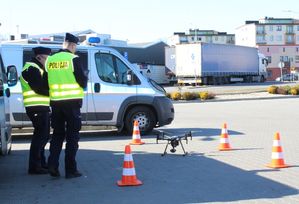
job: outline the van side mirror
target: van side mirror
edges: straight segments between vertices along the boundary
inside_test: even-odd
[[[9,87],[14,86],[17,84],[18,79],[18,75],[16,66],[12,65],[9,65],[7,68],[7,82]]]

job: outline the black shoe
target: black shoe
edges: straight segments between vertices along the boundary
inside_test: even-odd
[[[49,174],[53,177],[60,177],[60,173],[58,169],[57,168],[49,167],[48,170]]]
[[[43,167],[41,168],[48,169],[48,165],[46,164],[42,164],[41,166]]]
[[[83,176],[82,175],[79,171],[75,171],[74,173],[66,173],[65,178],[68,179],[79,177]]]
[[[48,166],[43,166],[41,167],[48,170]]]
[[[28,170],[28,174],[34,175],[47,174],[48,174],[48,170],[41,167],[37,168],[31,169]]]

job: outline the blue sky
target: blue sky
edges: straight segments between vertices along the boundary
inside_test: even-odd
[[[299,18],[299,0],[195,0],[103,0],[85,0],[81,1],[67,0],[2,0],[0,10],[0,34],[15,34],[18,29],[20,33],[37,34],[60,32],[64,32],[78,30],[92,29],[98,33],[111,34],[113,39],[128,40],[129,43],[138,42],[148,42],[166,38],[170,36],[175,32],[185,32],[190,28],[194,28],[214,30],[231,33],[234,33],[236,28],[244,24],[245,20],[257,20],[266,16],[280,18]],[[285,12],[289,10],[293,12]]]

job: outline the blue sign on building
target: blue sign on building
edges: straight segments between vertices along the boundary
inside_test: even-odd
[[[124,54],[123,54],[126,59],[128,60],[128,52],[124,52]]]

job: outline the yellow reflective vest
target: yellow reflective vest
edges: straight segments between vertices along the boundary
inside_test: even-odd
[[[60,52],[48,57],[46,64],[46,69],[48,73],[48,81],[50,92],[50,101],[57,101],[75,99],[83,99],[84,95],[83,89],[77,82],[74,75],[73,58],[78,57],[72,53],[66,52]]]
[[[22,89],[22,90],[24,105],[25,107],[40,106],[49,106],[50,100],[48,96],[41,95],[32,90],[28,83],[23,77],[21,74],[20,80]],[[24,66],[22,72],[26,70],[30,67],[32,67],[37,68],[40,72],[42,76],[44,71],[36,64],[32,62],[26,62]]]

